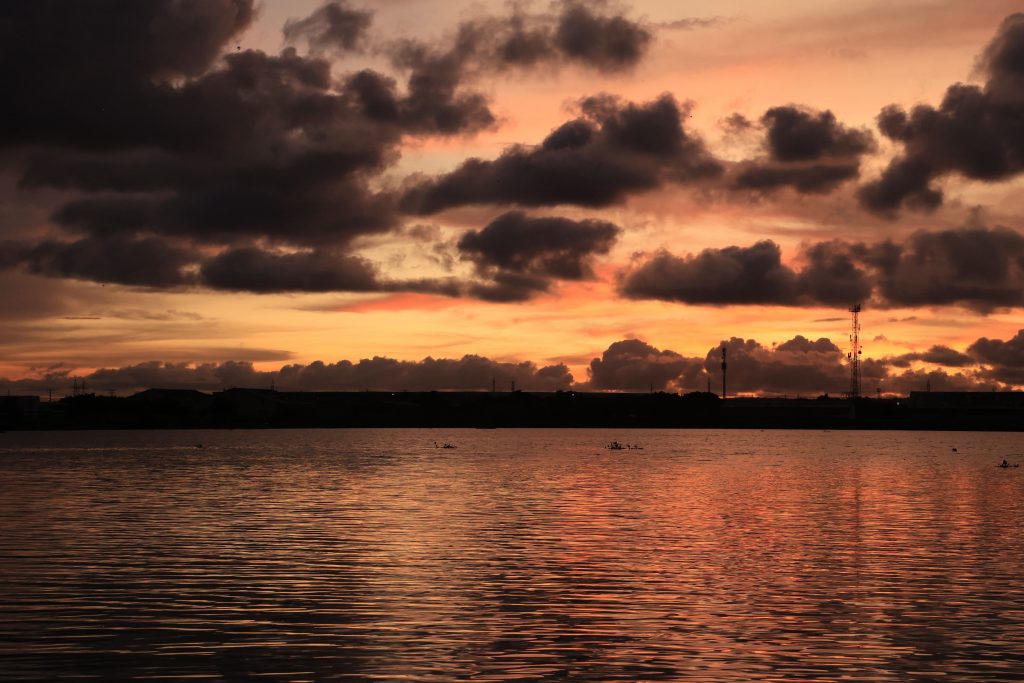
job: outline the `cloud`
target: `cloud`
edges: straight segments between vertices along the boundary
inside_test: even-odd
[[[354,251],[357,239],[399,230],[402,220],[380,176],[396,163],[402,145],[410,136],[468,135],[496,124],[486,96],[465,86],[483,73],[572,63],[604,72],[628,70],[642,58],[652,37],[647,29],[615,12],[564,1],[554,15],[511,14],[463,22],[449,45],[399,40],[384,47],[399,77],[367,69],[337,76],[323,54],[358,51],[367,41],[373,13],[333,0],[284,26],[285,40],[310,47],[311,56],[290,47],[275,55],[239,48],[234,39],[252,23],[256,9],[251,0],[112,0],[98,25],[91,5],[41,0],[3,5],[0,22],[17,28],[0,43],[3,60],[24,66],[0,72],[0,84],[9,100],[0,145],[20,173],[18,187],[26,191],[60,190],[51,220],[62,234],[0,247],[0,268],[22,267],[36,274],[158,288],[197,286],[244,291],[425,291],[512,301],[549,287],[548,278],[590,274],[590,257],[565,244],[531,256],[530,265],[509,263],[484,282],[387,279]],[[609,136],[637,135],[616,125],[633,110],[611,111],[604,104]],[[481,266],[494,253],[470,249]],[[608,253],[596,236],[590,252]],[[581,223],[580,237],[598,223]]]
[[[730,338],[709,349],[703,358],[687,357],[667,349],[661,350],[635,338],[612,343],[599,359],[594,358],[589,369],[590,379],[585,388],[604,390],[640,391],[669,389],[675,391],[705,391],[710,379],[713,391],[720,391],[722,379],[721,364],[721,349],[726,347],[728,362],[728,389],[730,394],[783,395],[817,396],[826,393],[842,396],[849,388],[849,370],[845,352],[827,338],[812,339],[798,335],[780,344],[768,346],[752,339]],[[972,372],[947,373],[941,370],[892,372],[889,360],[863,359],[862,376],[866,390],[873,391],[877,385],[887,392],[901,392],[924,389],[930,379],[934,390],[986,390],[992,386],[991,380],[983,374]]]
[[[195,258],[190,250],[169,244],[157,238],[129,238],[117,237],[102,239],[89,237],[72,242],[45,241],[30,246],[0,245],[0,261],[6,261],[8,265],[23,264],[30,273],[52,277],[91,280],[97,282],[159,288],[172,288],[191,282],[183,268]]]
[[[765,144],[768,159],[750,160],[739,164],[732,183],[733,188],[768,192],[787,186],[805,194],[830,192],[840,184],[859,175],[861,157],[875,150],[874,138],[869,131],[849,128],[838,122],[831,111],[815,111],[808,108],[789,105],[771,108],[761,117],[760,124],[766,131]],[[728,121],[731,128],[736,129],[753,125],[735,114]]]
[[[19,63],[21,67],[0,72],[0,85],[9,100],[0,137],[0,144],[50,142],[96,148],[109,148],[148,138],[149,126],[138,126],[160,111],[160,107],[173,97],[173,91],[161,84],[169,79],[193,77],[204,73],[219,55],[224,44],[252,23],[255,13],[253,0],[121,0],[108,3],[101,22],[96,20],[96,8],[86,3],[68,3],[57,0],[42,0],[26,3],[4,3],[3,24],[18,29],[6,31],[0,50],[5,63]]]
[[[859,177],[859,163],[808,164],[797,166],[784,166],[752,164],[741,164],[734,180],[733,189],[769,192],[784,187],[789,187],[802,194],[817,194],[828,193],[844,182]]]
[[[767,146],[772,160],[785,162],[812,161],[828,158],[845,158],[856,157],[874,150],[874,141],[870,131],[846,128],[839,123],[831,111],[814,112],[808,109],[790,105],[771,108],[762,117],[761,122],[767,129]]]
[[[376,272],[372,265],[360,257],[326,251],[316,251],[289,253],[275,253],[253,248],[240,248],[225,251],[203,264],[200,272],[202,282],[212,288],[256,292],[279,292],[292,291],[315,292],[346,291],[376,291],[380,289]]]
[[[703,28],[711,28],[730,23],[735,19],[716,16],[717,17],[697,18],[685,18],[657,23],[655,26],[660,29],[685,31]]]
[[[285,39],[292,43],[305,41],[313,52],[347,52],[357,49],[364,38],[372,22],[372,12],[351,8],[345,0],[329,0],[304,19],[291,19],[286,22],[283,31]]]
[[[624,296],[637,299],[648,298],[697,304],[703,304],[830,305],[860,301],[871,289],[865,275],[846,255],[837,252],[832,243],[820,243],[806,251],[808,266],[799,273],[782,263],[780,246],[769,240],[763,240],[749,247],[708,248],[695,255],[677,257],[663,250],[621,275],[618,289]]]
[[[596,358],[591,361],[588,371],[590,378],[588,387],[599,390],[638,391],[675,389],[681,386],[692,386],[701,369],[700,359],[685,357],[673,351],[662,351],[638,339],[629,339],[612,343],[602,354],[600,359]]]
[[[567,367],[562,364],[539,367],[532,362],[512,363],[494,361],[477,355],[467,355],[459,359],[437,359],[429,358],[416,362],[377,357],[353,363],[342,361],[332,364],[313,363],[306,366],[296,365],[286,366],[280,370],[278,377],[282,388],[323,389],[327,387],[356,389],[371,388],[418,391],[443,390],[485,390],[491,388],[493,379],[499,386],[507,387],[514,381],[517,389],[529,391],[551,391],[570,388],[573,378]]]
[[[865,263],[874,268],[877,293],[887,305],[902,306],[941,305],[960,304],[986,313],[998,307],[1018,306],[1024,303],[1024,238],[1017,232],[1004,228],[965,227],[951,230],[915,233],[903,245],[889,241],[868,245],[857,245],[852,249]]]
[[[880,177],[860,188],[859,198],[864,207],[878,214],[893,216],[902,208],[933,209],[943,202],[943,192],[934,182],[951,174],[984,182],[995,182],[1019,175],[1024,169],[1024,130],[1019,123],[1024,117],[1024,27],[1024,14],[1012,14],[1004,20],[996,35],[983,52],[979,64],[980,70],[987,78],[983,87],[961,84],[950,85],[940,106],[918,105],[909,112],[894,104],[884,108],[878,116],[878,126],[884,135],[902,147],[901,154],[891,161]]]
[[[349,89],[360,97],[367,115],[399,121],[406,130],[447,135],[480,131],[493,127],[497,122],[487,96],[467,86],[486,75],[513,69],[523,70],[565,64],[574,64],[604,72],[624,71],[636,65],[645,53],[652,36],[647,29],[619,14],[603,14],[582,3],[564,1],[557,16],[531,15],[515,9],[509,16],[489,16],[460,23],[450,39],[434,43],[413,39],[393,41],[385,48],[397,70],[408,74],[404,97],[395,93],[395,80],[366,70],[350,81]]]
[[[768,345],[753,339],[731,338],[710,347],[703,357],[688,356],[635,339],[618,340],[590,362],[587,382],[576,384],[564,363],[502,362],[471,354],[460,358],[405,361],[384,357],[330,363],[288,364],[276,370],[258,370],[248,360],[198,363],[152,361],[76,374],[74,367],[60,363],[38,370],[34,376],[19,380],[0,379],[0,388],[9,388],[12,392],[45,394],[50,388],[59,393],[69,390],[74,378],[84,379],[91,391],[127,393],[153,387],[214,391],[232,387],[275,388],[290,391],[380,391],[490,390],[492,381],[504,389],[514,381],[517,388],[530,391],[579,390],[616,391],[705,391],[709,379],[715,392],[721,388],[721,348],[728,350],[728,386],[730,394],[817,396],[824,393],[842,395],[849,387],[849,370],[845,352],[829,339],[797,335],[781,343]],[[981,338],[969,347],[966,355],[943,345],[900,357],[862,360],[862,376],[866,393],[879,387],[888,394],[915,391],[975,391],[1024,385],[1024,329],[1008,341]],[[285,351],[222,349],[217,354],[273,360],[287,356]],[[960,369],[956,371],[908,369],[911,360]]]
[[[155,81],[152,71],[120,66],[103,55],[112,49],[97,42],[102,37],[61,24],[39,34],[48,46],[33,69],[40,79],[58,66],[68,68],[47,83],[48,98],[68,98],[58,104],[37,93],[35,81],[9,83],[14,112],[9,140],[0,136],[0,143],[29,145],[21,186],[26,189],[56,188],[85,194],[57,208],[52,220],[69,232],[103,236],[167,236],[221,245],[260,239],[297,245],[345,244],[357,236],[390,230],[396,218],[388,196],[370,189],[369,181],[394,161],[402,130],[365,117],[350,94],[335,91],[328,62],[301,57],[289,49],[274,57],[257,51],[237,51],[171,87]],[[193,23],[198,34],[211,32],[202,22],[215,18],[216,1],[200,11],[190,2],[149,2],[126,9],[115,19],[127,35],[151,36],[161,28],[154,16],[185,6],[194,11],[180,21]],[[89,52],[88,66],[64,65],[65,53]],[[140,55],[114,50],[117,58],[129,63],[144,57],[148,48],[138,45]],[[75,11],[50,13],[63,21],[89,22]],[[58,121],[49,121],[51,104],[62,112]],[[29,4],[42,14],[47,2]],[[231,33],[226,29],[213,34],[225,40]],[[49,44],[68,32],[67,41]]]
[[[620,228],[609,222],[597,220],[575,220],[558,217],[531,217],[520,211],[510,211],[499,216],[482,229],[465,233],[456,245],[463,259],[474,263],[476,272],[484,281],[466,284],[461,291],[466,295],[494,302],[522,302],[550,290],[554,280],[581,280],[593,278],[593,261],[595,256],[608,253],[621,232]]]
[[[620,16],[602,16],[595,14],[583,2],[568,2],[564,6],[554,34],[554,45],[567,59],[595,67],[604,71],[618,71],[632,66],[639,62],[653,37],[647,29]]]
[[[480,131],[492,127],[497,121],[489,107],[488,98],[476,91],[464,91],[461,86],[466,78],[465,61],[469,58],[458,44],[446,52],[439,53],[418,42],[405,41],[396,48],[394,59],[397,67],[410,71],[405,97],[395,103],[394,110],[403,126],[411,130],[437,132],[443,134]]]
[[[645,26],[618,13],[606,13],[600,3],[587,3],[567,0],[560,3],[557,13],[533,15],[516,8],[508,16],[488,16],[459,23],[452,39],[435,45],[413,40],[398,41],[392,48],[400,63],[411,55],[443,57],[458,70],[461,77],[472,78],[483,73],[511,69],[571,63],[608,73],[624,71],[636,66],[644,57],[654,36]]]
[[[605,221],[593,220],[578,221],[557,217],[531,217],[520,211],[503,213],[479,231],[469,231],[460,239],[457,246],[463,257],[474,262],[481,270],[494,269],[543,277],[577,280],[593,277],[592,260],[594,255],[608,253],[621,231],[616,225]]]
[[[802,254],[805,264],[798,277],[798,287],[803,297],[807,300],[827,305],[846,305],[867,300],[871,296],[872,284],[870,276],[863,264],[857,262],[841,241],[827,241],[805,246]]]
[[[499,270],[489,276],[491,280],[469,284],[468,291],[469,296],[496,303],[514,303],[526,301],[539,294],[549,291],[552,284],[551,280],[541,277]]]
[[[677,256],[662,249],[619,274],[619,290],[625,297],[699,304],[754,304],[791,306],[836,305],[868,301],[876,307],[897,307],[961,305],[986,314],[998,308],[1024,305],[1024,236],[1006,228],[968,227],[912,234],[905,242],[849,243],[836,240],[803,245],[801,256],[804,265],[799,270],[782,262],[780,247],[768,239],[747,247],[708,248],[695,255]]]
[[[881,385],[883,392],[889,393],[908,394],[914,391],[948,391],[955,392],[972,391],[1005,390],[1006,387],[990,380],[983,376],[961,372],[949,373],[939,370],[907,370],[902,373],[890,375],[884,379]]]
[[[972,356],[943,345],[934,345],[926,351],[909,353],[886,359],[887,363],[896,367],[909,367],[911,362],[917,361],[949,367],[964,367],[976,365],[978,361]]]
[[[984,337],[980,338],[968,347],[967,353],[986,365],[986,375],[995,380],[1017,385],[1024,384],[1024,328],[1013,337],[1006,341]]]
[[[517,388],[529,391],[551,391],[569,388],[574,378],[564,364],[540,366],[530,362],[514,363],[496,361],[476,355],[467,355],[459,359],[442,359],[426,358],[420,361],[402,361],[384,357],[376,357],[355,362],[344,360],[329,364],[318,361],[308,364],[289,364],[276,371],[258,371],[251,362],[233,361],[194,364],[151,361],[118,368],[105,368],[81,375],[75,374],[72,368],[60,367],[34,378],[19,380],[0,380],[0,384],[16,392],[45,393],[49,390],[69,390],[74,377],[85,381],[88,388],[98,392],[116,391],[121,393],[132,392],[154,387],[214,391],[234,387],[267,388],[274,386],[281,391],[376,390],[388,391],[489,390],[493,381],[504,388],[515,382]]]
[[[629,193],[654,189],[668,182],[692,182],[717,176],[722,172],[722,165],[710,155],[702,142],[685,131],[681,119],[686,110],[668,93],[645,104],[627,103],[608,95],[587,98],[580,102],[579,117],[554,130],[536,147],[512,146],[492,161],[473,158],[462,163],[456,170],[435,178],[412,183],[401,199],[401,206],[407,212],[422,215],[432,214],[453,207],[475,204],[517,204],[525,206],[550,206],[562,204],[602,207],[623,201]]]
[[[728,247],[721,249],[706,249],[696,255],[680,258],[661,250],[640,266],[626,273],[620,284],[621,293],[630,298],[650,298],[691,303],[767,303],[792,305],[797,300],[797,280],[794,272],[782,264],[780,248],[773,242],[765,240],[748,247]]]

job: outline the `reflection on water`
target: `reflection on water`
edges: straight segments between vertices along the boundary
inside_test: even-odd
[[[2,434],[0,444],[0,680],[117,679],[504,681],[746,681],[751,680],[1024,681],[1024,471],[992,467],[1020,449],[1020,436],[1010,434],[535,430],[268,431]],[[644,451],[608,451],[602,447],[613,439],[644,445]],[[458,449],[434,449],[433,441],[457,443]]]

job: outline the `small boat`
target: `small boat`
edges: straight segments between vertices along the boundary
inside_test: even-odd
[[[612,450],[625,450],[626,446],[617,441],[613,441],[607,445],[605,449]]]
[[[1003,463],[997,465],[994,467],[1006,469],[1011,468],[1017,468],[1021,465],[1017,464],[1010,464],[1004,460]]]
[[[458,447],[454,445],[449,442],[445,442],[440,446],[435,440],[434,445],[435,448],[450,449],[454,449]]]

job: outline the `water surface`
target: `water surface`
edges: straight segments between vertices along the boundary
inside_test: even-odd
[[[655,430],[417,430],[412,430],[0,433],[0,679],[459,681],[1024,681],[1024,469],[1000,470],[993,465],[1024,450],[1021,435],[965,433]],[[612,439],[644,446],[642,451],[608,451],[601,447]],[[434,449],[434,442],[454,442],[458,449]]]

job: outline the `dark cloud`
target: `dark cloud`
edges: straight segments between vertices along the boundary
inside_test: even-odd
[[[471,260],[484,270],[494,268],[505,271],[560,279],[577,280],[592,277],[592,259],[594,255],[608,253],[621,231],[616,225],[605,221],[593,220],[578,221],[557,217],[531,217],[518,210],[501,215],[479,231],[466,232],[457,245],[464,258]]]
[[[405,61],[412,55],[443,57],[466,78],[473,78],[483,73],[518,68],[528,68],[544,64],[572,63],[605,72],[623,71],[633,67],[643,58],[652,40],[650,30],[618,13],[606,13],[598,3],[587,4],[570,0],[562,3],[556,14],[532,15],[516,9],[508,16],[491,16],[465,21],[459,24],[453,38],[440,44],[431,45],[420,41],[401,41],[393,48],[400,64],[415,67],[420,60]]]
[[[968,347],[967,353],[986,366],[986,376],[998,381],[1019,385],[1024,384],[1024,328],[1013,337],[1006,341],[984,337],[980,338]]]
[[[976,365],[978,361],[972,356],[943,345],[935,345],[925,351],[909,353],[886,359],[886,362],[895,367],[909,367],[910,363],[915,361],[950,367],[964,367]]]
[[[632,66],[639,62],[645,52],[652,37],[649,31],[639,25],[620,16],[601,16],[593,13],[585,3],[570,2],[565,5],[555,30],[554,45],[566,58],[606,71],[618,71]]]
[[[1014,337],[1006,341],[981,337],[968,348],[968,354],[987,364],[1024,368],[1024,330],[1020,330]]]
[[[632,391],[663,390],[667,388],[675,389],[681,386],[693,386],[701,369],[700,359],[688,358],[669,350],[662,351],[638,339],[630,339],[612,343],[602,354],[601,358],[592,359],[588,372],[590,377],[589,388],[603,390]]]
[[[189,250],[155,238],[130,239],[116,237],[107,239],[86,238],[72,242],[45,241],[30,246],[0,245],[0,266],[6,261],[8,266],[23,265],[30,273],[52,277],[91,280],[96,282],[158,288],[170,288],[187,284],[192,280],[183,268],[195,259],[195,254]]]
[[[253,0],[97,0],[91,3],[5,3],[0,10],[0,58],[19,67],[0,70],[0,86],[9,100],[0,142],[20,163],[22,191],[60,190],[72,197],[56,207],[51,218],[66,237],[0,249],[0,268],[22,266],[37,274],[151,287],[174,287],[187,284],[247,291],[429,291],[515,301],[548,288],[547,278],[582,276],[590,271],[589,254],[572,254],[578,245],[552,245],[524,261],[502,265],[483,282],[395,281],[381,278],[370,264],[351,252],[356,238],[395,230],[400,225],[393,195],[378,190],[380,175],[396,162],[403,139],[413,135],[470,134],[495,124],[487,98],[466,84],[483,73],[548,64],[575,63],[603,71],[627,70],[641,58],[651,38],[648,30],[618,14],[572,2],[562,3],[555,15],[512,14],[463,22],[450,45],[401,40],[385,48],[402,79],[367,69],[338,77],[317,53],[358,50],[366,40],[373,14],[341,0],[328,1],[307,17],[287,22],[285,40],[308,45],[314,57],[289,48],[276,55],[240,48],[233,39],[253,22]],[[609,144],[644,145],[625,119],[643,114],[602,104]],[[471,250],[483,265],[493,252]],[[594,237],[590,253],[608,252]]]
[[[849,128],[838,122],[831,111],[816,112],[807,108],[790,105],[769,109],[761,118],[760,124],[765,130],[765,143],[768,159],[749,161],[739,164],[733,183],[733,188],[760,191],[769,191],[788,186],[801,193],[825,193],[831,191],[840,184],[859,175],[861,157],[875,149],[874,139],[869,131]],[[734,130],[749,122],[735,114],[728,122]]]
[[[488,99],[481,93],[462,90],[461,85],[463,76],[458,61],[446,55],[433,55],[417,44],[409,44],[404,59],[413,70],[404,93],[399,92],[396,79],[368,69],[350,75],[344,82],[343,91],[354,102],[361,113],[369,119],[407,134],[448,136],[474,133],[495,126],[496,118],[490,109]]]
[[[997,96],[1017,99],[1022,96],[1024,81],[1024,13],[1016,13],[1005,18],[996,35],[982,53],[980,61],[981,70],[990,77],[986,88]]]
[[[652,385],[655,390],[705,391],[709,380],[714,391],[720,391],[722,379],[721,366],[721,348],[726,347],[728,355],[728,389],[730,394],[785,395],[817,396],[822,394],[843,395],[849,388],[849,370],[845,352],[827,338],[812,339],[799,335],[780,344],[768,346],[752,339],[732,338],[712,347],[703,358],[685,357],[671,350],[661,350],[636,339],[615,342],[597,359],[591,361],[589,389],[647,391]],[[888,393],[924,390],[930,380],[933,390],[982,390],[992,387],[992,379],[972,372],[947,373],[941,370],[893,372],[891,359],[879,360],[866,358],[862,362],[862,375],[865,389],[872,391],[878,386]],[[1024,372],[1019,380],[1024,382]]]
[[[410,38],[394,42],[387,47],[396,68],[408,74],[405,94],[400,96],[391,91],[394,81],[378,74],[372,79],[366,71],[349,86],[360,98],[368,115],[398,120],[406,130],[447,135],[485,130],[497,123],[487,96],[467,86],[485,74],[509,70],[572,63],[606,72],[622,71],[635,65],[643,56],[652,35],[640,25],[618,14],[600,14],[582,3],[565,2],[556,17],[530,15],[517,10],[508,16],[478,18],[460,23],[451,39],[436,44]]]
[[[805,251],[807,266],[799,273],[781,262],[781,249],[773,241],[765,240],[748,247],[728,247],[720,249],[706,249],[695,256],[677,257],[663,250],[623,275],[620,284],[620,292],[629,298],[649,298],[698,304],[718,303],[727,304],[824,305],[845,304],[862,300],[871,292],[866,273],[832,243],[818,243]]]
[[[109,0],[69,3],[58,0],[40,0],[26,3],[7,2],[0,11],[0,62],[8,66],[0,71],[0,86],[8,99],[0,144],[50,142],[94,148],[109,148],[143,141],[150,137],[147,121],[175,94],[162,84],[169,79],[197,76],[207,70],[230,38],[248,26],[254,16],[253,0]]]
[[[867,264],[875,270],[876,290],[878,296],[889,305],[898,306],[945,305],[960,304],[985,313],[997,308],[1024,304],[1024,238],[1017,232],[1004,228],[967,228],[915,233],[903,245],[888,241],[871,245],[857,245],[852,249]]]
[[[798,335],[793,338],[776,346],[774,351],[781,352],[812,353],[832,354],[841,353],[840,349],[830,340],[826,338],[820,338],[816,340],[811,340],[801,335]]]
[[[380,277],[374,265],[362,258],[337,250],[277,251],[248,247],[226,249],[212,256],[156,238],[124,238],[116,236],[102,239],[88,238],[72,242],[45,241],[31,245],[8,243],[0,245],[0,268],[22,267],[27,272],[54,278],[68,278],[138,287],[166,289],[201,286],[214,289],[263,293],[290,292],[387,292],[406,291],[452,296],[471,296],[499,300],[520,300],[479,291],[476,283],[448,279],[395,280]],[[541,290],[548,285],[544,279]]]
[[[253,291],[389,291],[405,285],[416,291],[460,292],[451,283],[378,281],[370,265],[348,252],[354,238],[393,230],[398,224],[391,195],[371,189],[378,176],[396,160],[403,135],[453,133],[475,128],[476,123],[436,113],[434,125],[421,122],[430,104],[417,103],[420,91],[397,94],[394,81],[366,71],[337,82],[326,60],[301,56],[291,48],[274,57],[258,51],[232,49],[231,39],[252,21],[251,1],[143,0],[69,4],[44,1],[3,5],[0,13],[0,53],[26,67],[0,71],[0,84],[11,99],[0,141],[22,163],[21,190],[59,189],[74,197],[55,208],[51,218],[69,238],[6,246],[0,251],[0,267],[22,266],[37,274],[149,287],[174,287],[190,284]],[[314,43],[323,37],[315,31],[337,32],[343,6],[334,2],[292,27],[291,35]]]
[[[806,246],[802,254],[805,264],[798,277],[798,289],[808,300],[828,305],[846,305],[867,300],[872,294],[872,281],[864,266],[856,261],[843,243],[836,241],[828,241]]]
[[[494,126],[496,118],[489,108],[488,98],[479,92],[463,90],[462,86],[467,77],[467,60],[472,58],[473,46],[458,42],[446,52],[439,52],[417,41],[404,41],[395,48],[394,60],[398,67],[409,71],[406,95],[397,103],[396,112],[405,127],[420,131],[434,131],[444,134],[479,131]]]
[[[476,355],[467,355],[459,359],[441,359],[427,358],[420,361],[403,361],[382,357],[361,360],[355,363],[345,360],[328,364],[318,361],[306,365],[296,364],[286,365],[276,371],[259,371],[250,362],[232,361],[193,364],[151,361],[118,368],[106,368],[79,375],[67,367],[58,367],[35,378],[20,380],[0,379],[0,386],[19,392],[45,394],[49,389],[69,391],[74,377],[85,381],[88,389],[99,392],[114,391],[125,393],[153,387],[215,391],[235,387],[266,388],[272,386],[285,391],[365,390],[420,391],[447,390],[483,390],[492,388],[492,381],[505,388],[514,381],[517,388],[530,391],[552,391],[569,388],[574,378],[564,364],[540,367],[530,362],[514,363],[500,362]]]
[[[802,194],[818,194],[830,192],[843,182],[859,177],[859,163],[846,163],[812,164],[787,166],[747,163],[740,166],[733,183],[735,189],[767,192],[784,187],[790,187]]]
[[[962,305],[986,314],[997,308],[1024,305],[1024,236],[1005,228],[966,227],[957,229],[916,233],[902,243],[887,241],[871,244],[831,241],[805,245],[802,251],[803,268],[798,270],[782,263],[779,246],[768,240],[746,247],[707,249],[698,254],[680,257],[661,250],[620,275],[619,292],[628,297],[657,299],[695,304],[840,305],[869,300],[877,307],[896,307]]]
[[[540,367],[531,362],[513,363],[498,362],[476,355],[467,355],[459,359],[437,359],[429,358],[416,362],[377,357],[353,363],[344,360],[333,364],[314,363],[306,366],[294,365],[282,367],[278,375],[281,388],[326,389],[382,389],[419,391],[442,390],[471,390],[490,389],[493,381],[506,388],[514,381],[518,389],[530,391],[551,391],[570,388],[573,378],[567,367],[562,364]]]
[[[884,393],[908,394],[914,391],[958,392],[971,391],[1006,390],[1006,387],[982,375],[962,372],[950,373],[939,370],[905,370],[904,372],[889,375],[882,380],[880,385]]]
[[[466,295],[494,302],[518,302],[525,301],[550,290],[554,280],[579,280],[593,278],[593,257],[608,253],[622,230],[612,223],[596,220],[575,220],[558,217],[531,217],[520,211],[510,211],[499,216],[482,229],[465,233],[456,246],[462,258],[475,264],[476,273],[483,281],[467,284],[461,289]]]
[[[660,251],[647,261],[626,274],[620,284],[620,292],[629,298],[650,298],[691,303],[733,303],[793,305],[798,295],[796,274],[781,262],[781,251],[776,243],[766,240],[747,247],[728,247],[721,249],[706,249],[696,255],[685,257],[676,257],[666,251]]]
[[[547,278],[512,272],[499,270],[489,275],[489,280],[472,284],[468,286],[467,292],[469,296],[496,303],[514,303],[526,301],[542,293],[549,291],[552,284],[551,280]]]
[[[839,123],[831,111],[815,112],[809,109],[793,106],[782,106],[769,109],[762,117],[761,122],[766,128],[767,147],[772,160],[785,162],[816,161],[825,158],[846,158],[857,157],[874,149],[874,139],[869,131],[848,128]]]
[[[995,182],[1013,177],[1024,171],[1024,128],[1019,124],[1024,118],[1024,69],[1021,57],[1024,52],[1024,14],[1014,14],[1005,19],[995,37],[983,52],[979,66],[988,79],[983,87],[961,84],[949,87],[941,104],[936,108],[929,105],[918,105],[909,112],[896,105],[887,106],[878,116],[878,125],[883,134],[903,147],[901,154],[891,161],[878,179],[862,187],[859,193],[860,202],[868,209],[880,214],[892,216],[902,207],[933,209],[943,202],[943,192],[934,183],[941,178],[956,174],[973,180]]]
[[[668,182],[687,182],[718,176],[723,168],[707,151],[702,142],[685,131],[680,118],[686,112],[670,94],[644,104],[626,103],[609,96],[587,98],[580,103],[580,117],[556,129],[537,147],[511,146],[496,160],[469,159],[449,174],[412,184],[402,198],[402,207],[408,212],[423,215],[458,206],[473,204],[518,204],[528,206],[546,206],[566,204],[600,207],[623,201],[629,193],[654,189]]]
[[[542,391],[577,389],[623,391],[704,391],[709,379],[715,392],[721,387],[721,348],[728,349],[730,394],[797,395],[843,394],[848,389],[849,373],[845,352],[827,338],[813,339],[798,335],[778,345],[766,345],[752,339],[732,338],[711,347],[703,358],[686,356],[633,338],[615,342],[589,364],[587,383],[573,385],[573,378],[565,364],[506,363],[470,354],[458,359],[424,359],[420,361],[402,361],[384,357],[331,363],[288,364],[275,371],[258,371],[251,362],[232,361],[196,363],[153,361],[81,374],[62,362],[39,370],[37,377],[21,380],[0,380],[0,387],[24,394],[69,391],[73,377],[84,378],[88,387],[99,392],[114,390],[123,393],[153,387],[217,390],[233,387],[259,387],[298,391],[355,390],[490,390],[492,379],[505,388],[514,381],[518,389]],[[971,358],[983,363],[978,369],[956,371],[907,369],[903,357],[862,360],[864,390],[871,392],[877,387],[890,394],[916,391],[978,391],[1024,384],[1024,330],[1008,341],[980,339],[967,350]],[[916,360],[951,367],[968,367],[972,363],[960,353],[946,347],[938,346],[914,355]],[[281,357],[282,351],[259,351],[259,357],[270,361]]]
[[[730,134],[737,134],[744,133],[755,128],[756,124],[741,113],[736,112],[723,119],[719,123],[720,127]]]
[[[294,42],[305,41],[314,52],[340,51],[345,52],[357,49],[364,38],[372,22],[372,12],[353,8],[344,0],[330,0],[304,19],[289,19],[282,30],[287,41]]]
[[[200,275],[202,283],[212,288],[256,292],[277,292],[292,291],[315,292],[346,291],[378,291],[380,287],[375,269],[365,260],[355,256],[325,251],[275,253],[253,248],[240,248],[223,252],[202,265]]]
[[[350,95],[335,91],[328,62],[300,57],[291,49],[273,57],[257,51],[233,51],[220,62],[214,60],[232,36],[247,25],[253,12],[251,2],[149,0],[93,3],[53,3],[45,0],[37,3],[7,3],[0,12],[0,24],[19,27],[0,47],[8,64],[14,59],[30,68],[2,70],[0,84],[11,99],[0,145],[17,145],[27,159],[20,185],[25,189],[57,188],[86,194],[54,211],[54,221],[68,230],[96,235],[170,235],[219,244],[263,238],[294,244],[344,243],[357,235],[387,230],[394,221],[388,198],[369,189],[369,179],[394,161],[401,131],[366,118]]]

